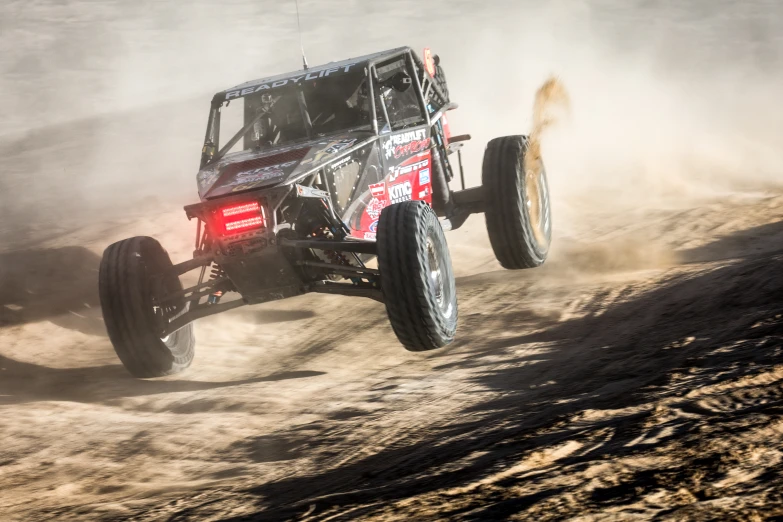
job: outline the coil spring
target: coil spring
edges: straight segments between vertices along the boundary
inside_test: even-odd
[[[211,265],[210,280],[215,280],[221,278],[225,276],[225,272],[221,266],[217,264],[214,263]]]

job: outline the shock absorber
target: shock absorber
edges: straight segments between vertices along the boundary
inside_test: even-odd
[[[349,261],[341,252],[328,250],[324,252],[329,258],[332,263],[340,265],[349,265],[350,263]]]
[[[215,280],[221,278],[225,276],[225,272],[221,266],[215,263],[211,264],[211,269],[210,280]]]
[[[354,266],[350,261],[342,252],[334,251],[324,251],[325,255],[329,258],[332,263],[338,265],[350,266]],[[350,277],[349,279],[355,284],[359,284],[363,281],[360,277]]]
[[[210,281],[214,281],[225,277],[225,272],[221,266],[215,263],[213,263],[211,267],[210,277]],[[223,290],[217,290],[208,296],[207,304],[211,305],[218,304],[223,294]]]

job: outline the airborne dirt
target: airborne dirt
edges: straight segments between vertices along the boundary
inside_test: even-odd
[[[447,236],[457,272],[461,320],[456,343],[425,355],[405,352],[393,336],[381,303],[329,296],[308,296],[234,311],[197,322],[197,359],[185,373],[160,380],[134,380],[124,371],[106,338],[97,297],[97,269],[103,249],[113,241],[140,234],[158,237],[176,261],[190,256],[194,231],[178,207],[195,199],[195,170],[209,92],[254,77],[248,59],[282,72],[298,62],[259,51],[279,37],[295,51],[298,45],[284,26],[293,9],[260,10],[263,4],[232,3],[238,26],[224,26],[220,44],[209,6],[196,1],[187,18],[162,6],[143,19],[122,3],[100,9],[83,2],[3,6],[3,20],[18,18],[0,37],[2,49],[16,49],[18,59],[1,58],[5,99],[21,101],[3,124],[0,163],[0,519],[273,520],[371,520],[640,519],[755,520],[783,516],[783,289],[783,110],[780,106],[783,14],[777,3],[679,2],[552,2],[547,8],[487,6],[481,13],[467,1],[427,6],[399,1],[392,28],[382,18],[393,6],[339,1],[329,8],[301,1],[311,40],[330,43],[314,63],[407,43],[440,52],[458,110],[452,119],[453,131],[473,133],[467,179],[478,181],[482,146],[491,137],[529,130],[535,90],[552,72],[559,75],[570,95],[571,110],[541,137],[554,199],[555,238],[551,258],[540,270],[502,272],[492,255],[480,215]],[[176,61],[185,44],[197,46],[201,34],[234,55],[222,62],[214,49]],[[93,112],[74,78],[90,82],[102,110]],[[450,25],[423,39],[421,20],[438,16]],[[342,21],[337,10],[353,11],[367,26]],[[32,39],[34,23],[51,23],[50,32]],[[133,47],[139,41],[155,42],[157,55]],[[112,47],[99,26],[125,39]],[[364,30],[359,46],[340,34]],[[41,95],[40,104],[24,104],[26,91]],[[63,41],[91,58],[67,55]],[[197,67],[208,60],[218,64],[210,75]],[[164,97],[178,88],[185,98]],[[270,27],[262,41],[255,28]]]

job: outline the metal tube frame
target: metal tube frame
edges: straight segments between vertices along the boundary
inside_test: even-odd
[[[173,274],[179,276],[193,269],[202,268],[198,284],[164,297],[161,303],[186,296],[187,310],[170,322],[163,335],[168,335],[197,319],[230,310],[247,304],[244,298],[217,304],[198,304],[202,298],[214,292],[215,288],[231,280],[226,277],[204,282],[203,278],[207,267],[214,261],[214,255],[203,252],[209,230],[206,222],[202,228],[202,218],[199,211],[212,205],[197,204],[185,207],[189,217],[198,218],[195,257],[172,267]],[[373,130],[376,137],[382,136],[378,124],[375,94],[375,67],[377,62],[391,60],[403,56],[409,69],[413,72],[419,105],[425,116],[428,127],[434,125],[446,111],[456,108],[455,103],[446,103],[431,116],[425,98],[433,90],[443,100],[447,99],[427,72],[422,62],[411,49],[405,48],[396,53],[368,62],[366,69]],[[312,292],[364,297],[383,302],[383,296],[378,288],[379,270],[363,267],[345,266],[303,260],[299,265],[327,269],[336,274],[362,277],[372,282],[357,285],[324,281],[308,285],[305,290]],[[286,248],[332,250],[357,254],[377,255],[377,243],[367,241],[299,240],[281,239],[279,245]],[[219,144],[220,118],[223,101],[213,101],[205,138],[205,144],[211,140],[216,148]],[[470,194],[463,203],[467,214],[479,211],[480,201],[475,201],[477,194]],[[314,182],[321,167],[301,175],[294,182],[310,177],[310,185]],[[212,163],[237,141],[232,139],[207,163]],[[271,214],[275,215],[286,194],[276,200]],[[460,166],[462,186],[466,196],[473,191],[465,192],[460,153]],[[358,144],[344,154],[359,148]],[[246,132],[240,132],[237,136],[241,138]],[[243,130],[248,131],[254,121]],[[276,215],[272,219],[276,227]],[[330,208],[331,212],[334,216],[334,209]]]

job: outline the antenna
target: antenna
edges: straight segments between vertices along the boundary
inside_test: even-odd
[[[295,1],[297,17],[297,23],[301,50],[302,56],[303,66],[304,70],[308,70],[308,66],[305,54],[302,37],[302,33],[299,13],[298,0],[293,0]]]

